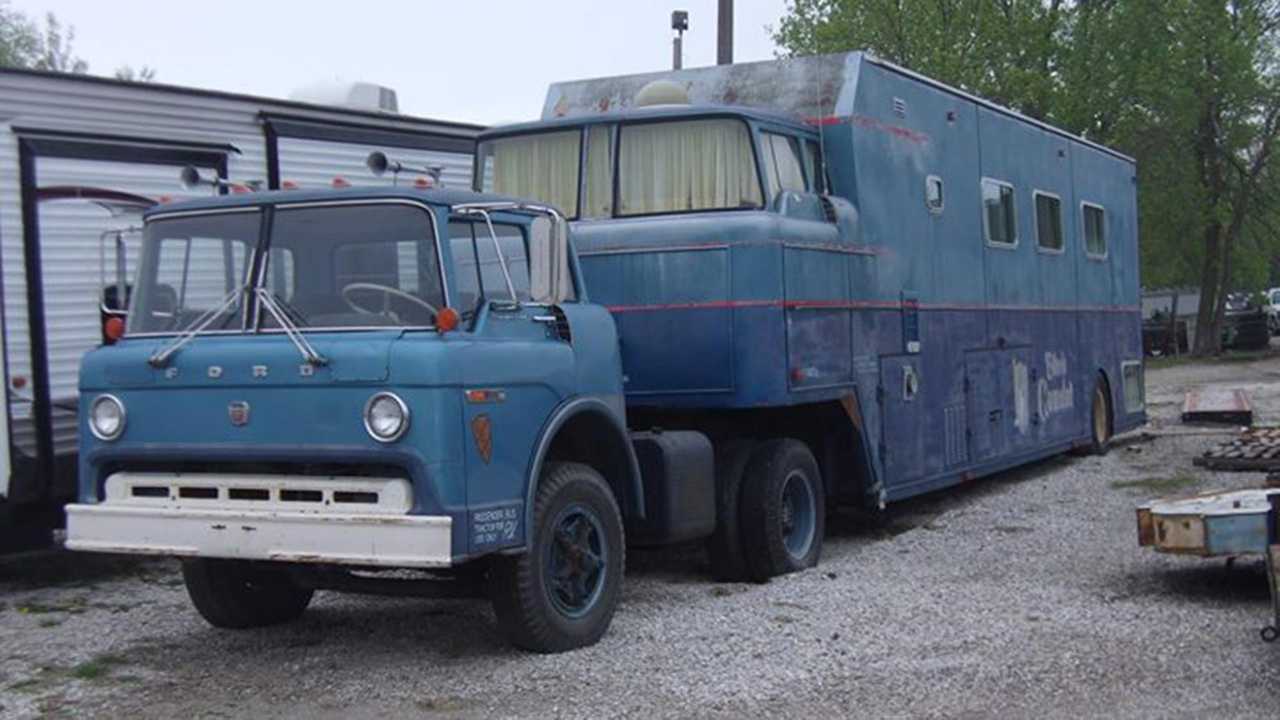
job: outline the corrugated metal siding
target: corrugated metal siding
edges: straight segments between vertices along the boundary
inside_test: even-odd
[[[472,172],[472,154],[437,152],[293,138],[280,138],[279,145],[281,181],[294,181],[302,188],[330,187],[335,177],[340,176],[355,186],[389,185],[392,181],[391,174],[376,178],[368,169],[366,163],[369,153],[380,149],[390,158],[410,166],[439,166],[443,167],[442,180],[446,187],[470,189]],[[419,173],[405,172],[399,176],[399,183],[412,183]]]
[[[284,111],[316,121],[352,122],[352,113],[241,98],[89,81],[74,78],[0,71],[0,261],[4,286],[5,347],[10,375],[30,378],[31,365],[22,227],[17,128],[135,138],[162,144],[188,143],[233,145],[238,151],[228,157],[229,177],[236,181],[266,180],[267,158],[260,113]],[[51,396],[56,404],[74,407],[79,357],[97,344],[98,236],[120,223],[84,201],[57,201],[40,208],[42,258],[51,377]],[[165,195],[176,198],[184,194],[177,181],[178,167],[41,158],[36,165],[39,185],[90,185],[155,197]],[[355,184],[376,183],[363,164],[371,147],[281,138],[280,145],[282,176],[309,185],[327,184],[339,173]],[[470,185],[471,155],[388,150],[390,156],[407,161],[445,165],[445,183],[458,188]],[[467,128],[438,126],[399,117],[373,118],[360,115],[354,121],[409,132],[443,131],[456,135],[468,135]],[[12,403],[15,442],[27,452],[35,451],[29,401]],[[75,414],[54,408],[55,440],[60,453],[75,448]],[[6,492],[7,462],[0,462],[0,497]],[[6,448],[0,448],[0,461],[7,460]],[[23,393],[29,398],[32,388],[29,382]]]

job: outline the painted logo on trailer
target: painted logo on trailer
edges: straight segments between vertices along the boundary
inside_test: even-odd
[[[246,425],[249,421],[250,417],[250,408],[249,403],[241,401],[235,401],[228,404],[228,413],[231,424],[238,427]]]

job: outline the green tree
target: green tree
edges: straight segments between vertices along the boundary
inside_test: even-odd
[[[1280,88],[1277,55],[1277,3],[1273,0],[867,0],[792,0],[774,38],[788,55],[863,49],[1129,153],[1138,159],[1142,270],[1148,286],[1201,285],[1196,351],[1209,354],[1219,349],[1226,294],[1234,282],[1256,282],[1251,269],[1259,256],[1275,250],[1270,227],[1280,226],[1280,210],[1267,205],[1273,175],[1273,150],[1280,127]],[[1250,272],[1239,269],[1248,256]]]
[[[75,35],[74,27],[68,26],[64,27],[54,14],[47,13],[43,28],[24,14],[11,8],[6,0],[0,0],[0,67],[26,68],[79,74],[88,72],[88,63],[75,55],[72,48]]]

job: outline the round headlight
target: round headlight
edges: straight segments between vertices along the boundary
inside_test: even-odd
[[[382,442],[392,442],[400,438],[408,429],[409,421],[409,409],[401,398],[391,393],[378,393],[370,398],[364,409],[364,424],[367,431],[375,440]]]
[[[126,413],[123,405],[119,399],[111,395],[101,395],[93,401],[90,411],[89,427],[93,435],[100,440],[107,441],[113,441],[121,435],[125,427],[126,421]]]

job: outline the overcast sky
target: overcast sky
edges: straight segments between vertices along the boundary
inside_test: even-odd
[[[549,83],[553,81],[668,69],[671,61],[670,11],[689,10],[691,27],[685,36],[685,67],[715,64],[716,0],[401,0],[312,0],[232,0],[111,3],[100,0],[11,0],[12,7],[37,18],[50,11],[76,29],[74,52],[89,63],[92,74],[110,75],[121,65],[154,67],[159,82],[284,98],[296,89],[324,81],[368,81],[395,88],[402,112],[433,118],[491,124],[537,118]],[[776,49],[765,26],[776,26],[785,9],[785,0],[737,0],[735,14],[735,61],[772,59]]]

